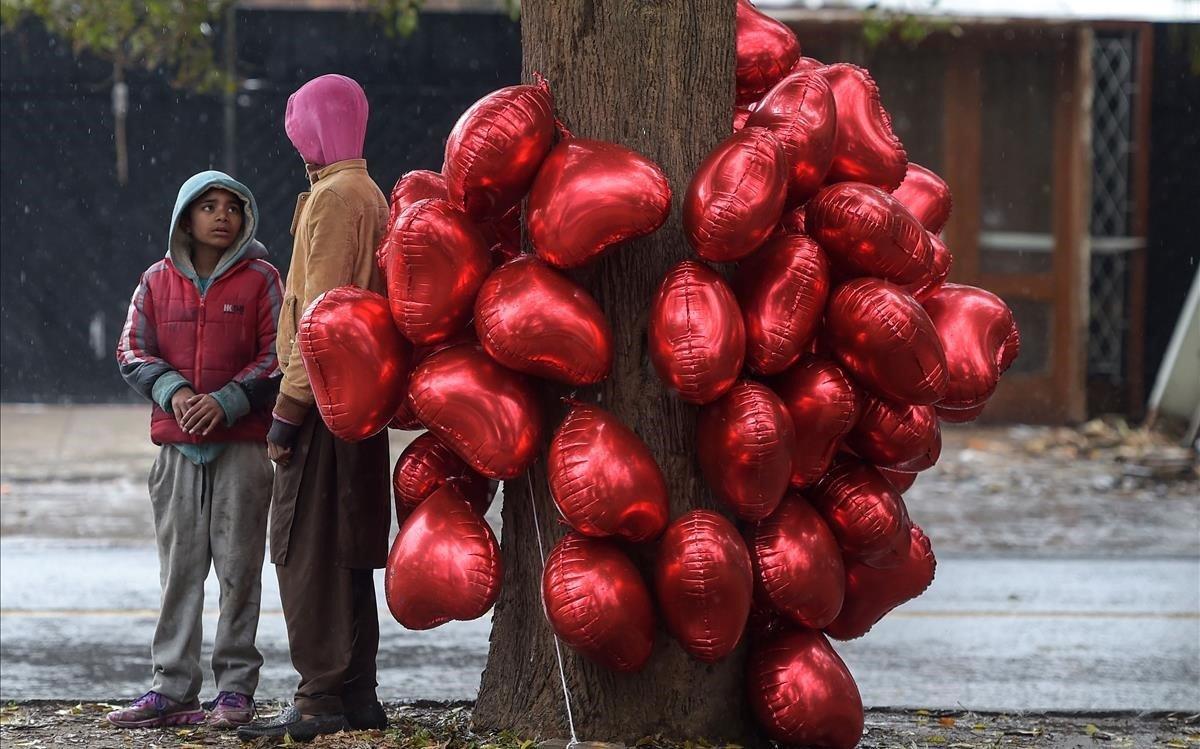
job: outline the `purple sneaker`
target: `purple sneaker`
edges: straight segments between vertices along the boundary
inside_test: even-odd
[[[196,698],[186,703],[178,702],[155,691],[148,691],[126,708],[108,713],[106,719],[112,725],[123,728],[152,728],[198,724],[204,721],[204,714]]]
[[[211,710],[205,721],[208,726],[219,729],[232,729],[249,723],[255,715],[255,704],[252,697],[240,693],[223,691],[218,693],[217,697],[211,702],[204,705]]]

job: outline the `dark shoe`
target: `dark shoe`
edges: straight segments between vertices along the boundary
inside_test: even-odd
[[[351,728],[355,730],[382,730],[387,728],[388,720],[386,713],[381,703],[377,700],[370,704],[346,709],[344,715]]]
[[[197,700],[184,703],[178,702],[154,691],[149,691],[131,704],[128,708],[112,711],[106,715],[107,721],[112,725],[123,728],[158,728],[171,726],[200,724],[204,719],[204,714]]]
[[[310,741],[319,735],[328,734],[349,730],[350,726],[342,714],[324,714],[305,719],[295,705],[286,707],[279,715],[267,720],[258,721],[239,727],[237,731],[237,738],[242,741],[248,741],[260,738],[280,738],[289,737],[293,740],[302,742]]]

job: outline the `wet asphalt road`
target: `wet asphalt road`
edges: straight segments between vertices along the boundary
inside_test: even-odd
[[[925,595],[897,610],[860,640],[837,645],[857,680],[868,705],[984,709],[1147,709],[1200,710],[1200,559],[988,558],[942,555],[934,585]],[[157,563],[153,547],[99,546],[82,542],[50,544],[41,539],[6,539],[0,547],[0,567],[4,568],[0,630],[0,699],[47,698],[98,699],[140,694],[148,684],[150,642],[157,605]],[[451,624],[429,632],[408,632],[389,618],[379,573],[380,611],[383,632],[379,660],[381,697],[394,700],[474,698],[487,652],[489,620]],[[266,659],[259,695],[284,698],[294,687],[273,571],[264,570],[264,597],[259,643]],[[209,578],[205,650],[207,658],[216,621],[215,577]]]

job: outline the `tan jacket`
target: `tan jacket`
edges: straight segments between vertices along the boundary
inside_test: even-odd
[[[283,419],[299,425],[314,403],[314,397],[296,342],[297,323],[306,308],[319,295],[333,288],[349,285],[384,293],[384,284],[375,261],[375,251],[386,228],[388,209],[386,199],[368,174],[364,159],[349,159],[326,166],[311,174],[312,190],[299,195],[291,229],[294,243],[278,327],[277,354],[283,376],[275,411]]]

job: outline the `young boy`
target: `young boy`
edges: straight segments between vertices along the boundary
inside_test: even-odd
[[[192,177],[180,189],[171,220],[167,255],[142,274],[116,352],[122,375],[131,387],[152,401],[151,440],[162,447],[150,474],[149,484],[160,566],[161,609],[152,645],[153,679],[151,690],[126,708],[108,713],[107,721],[122,728],[195,724],[206,720],[197,697],[202,683],[200,663],[204,582],[213,563],[220,583],[220,612],[212,660],[218,691],[206,721],[215,727],[230,728],[250,722],[262,658],[256,646],[267,513],[273,476],[265,441],[280,374],[275,352],[276,326],[282,298],[279,273],[265,258],[266,250],[255,238],[258,209],[248,188],[221,172],[207,170]]]
[[[244,740],[290,737],[297,742],[345,729],[382,729],[388,721],[375,693],[379,623],[372,571],[386,564],[390,520],[388,439],[385,433],[353,444],[334,438],[321,420],[296,342],[297,322],[308,305],[323,292],[346,284],[381,292],[384,287],[373,255],[387,224],[388,207],[362,159],[368,112],[367,96],[355,81],[340,75],[324,75],[307,83],[288,99],[284,129],[304,161],[312,188],[299,198],[293,224],[294,243],[279,331],[279,354],[283,376],[268,442],[269,454],[277,463],[272,503],[271,556],[276,569],[293,665],[301,676],[293,704],[272,720],[241,727],[237,734]]]

